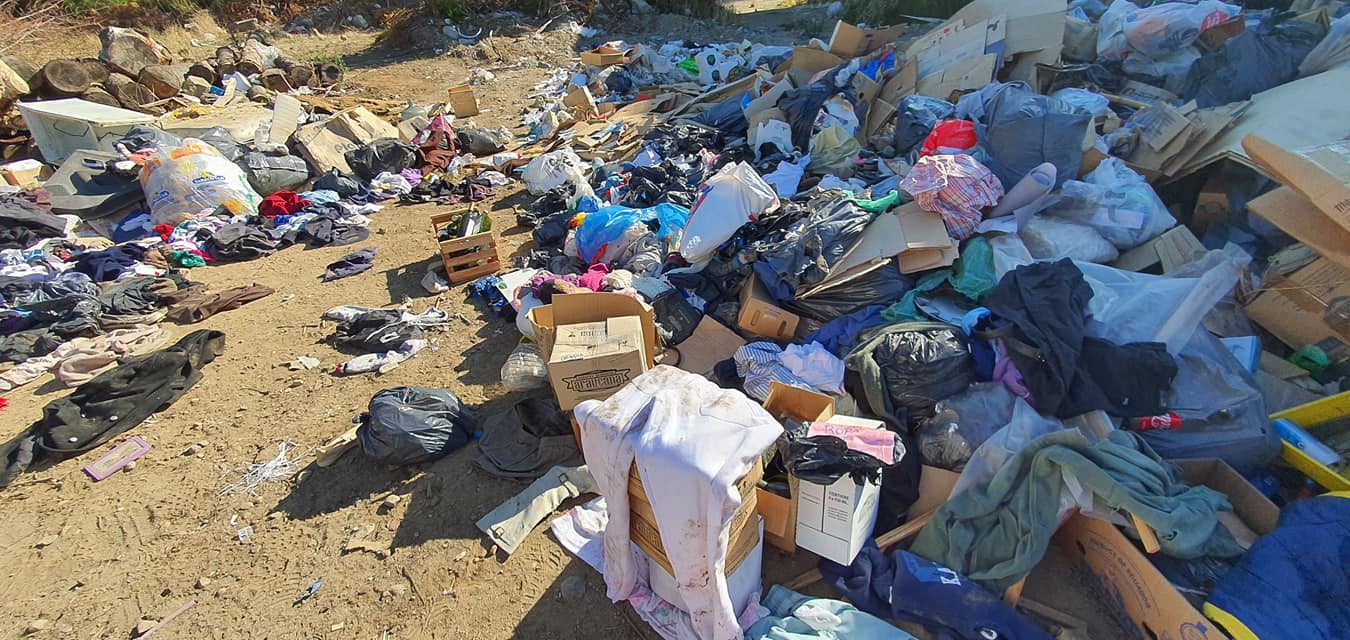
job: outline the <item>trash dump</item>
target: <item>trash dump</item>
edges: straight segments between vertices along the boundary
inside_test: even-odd
[[[105,29],[100,91],[65,64],[46,65],[40,85],[0,62],[0,113],[24,110],[23,148],[0,172],[12,188],[0,193],[0,353],[8,389],[52,371],[76,389],[0,450],[6,486],[34,465],[82,455],[133,429],[190,391],[225,344],[223,333],[197,330],[166,349],[156,323],[192,324],[227,311],[236,323],[275,291],[263,285],[206,288],[196,269],[273,257],[297,245],[326,250],[323,292],[356,291],[376,264],[413,284],[387,300],[333,300],[320,328],[340,357],[325,384],[351,386],[350,374],[446,377],[377,392],[355,426],[317,449],[313,479],[353,447],[385,465],[479,466],[509,499],[479,513],[446,512],[510,555],[547,519],[555,542],[601,573],[609,599],[627,602],[665,638],[912,638],[891,621],[957,638],[1139,637],[1266,633],[1297,617],[1300,637],[1335,637],[1345,618],[1333,584],[1324,595],[1291,586],[1265,601],[1249,594],[1261,579],[1308,585],[1350,532],[1337,492],[1350,491],[1350,382],[1350,253],[1350,125],[1345,7],[1253,10],[1215,0],[1139,6],[1131,2],[1009,3],[975,0],[945,20],[876,28],[837,21],[829,38],[787,47],[750,42],[624,42],[572,23],[585,42],[523,98],[516,136],[480,95],[516,68],[478,69],[446,85],[443,105],[312,94],[341,75],[326,64],[299,63],[261,34],[246,36],[178,74],[170,52],[135,30]],[[228,489],[261,493],[296,469],[299,436],[271,462],[254,464]],[[425,244],[399,246],[376,224],[391,209],[431,224]],[[1069,613],[1057,608],[1070,591],[1091,602]],[[104,456],[91,465],[104,479],[123,464]],[[799,595],[824,580],[834,599]],[[439,302],[464,293],[461,312]]]

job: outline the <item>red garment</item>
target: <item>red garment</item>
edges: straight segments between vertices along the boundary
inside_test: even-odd
[[[176,227],[174,225],[164,224],[160,224],[153,227],[153,232],[160,236],[164,242],[169,242],[172,233]]]
[[[259,206],[259,214],[266,217],[271,218],[280,215],[289,215],[297,212],[309,205],[309,201],[302,199],[298,193],[287,191],[280,191],[264,198]]]

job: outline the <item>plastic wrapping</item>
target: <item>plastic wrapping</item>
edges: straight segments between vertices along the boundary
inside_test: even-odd
[[[245,168],[249,183],[260,195],[267,196],[280,191],[293,191],[305,183],[309,178],[309,169],[302,157],[287,155],[268,155],[258,152],[249,152],[238,162]]]
[[[584,184],[585,180],[582,168],[583,162],[570,147],[537,156],[528,163],[521,176],[530,193],[536,195],[542,195],[553,189],[569,183]]]
[[[387,172],[396,174],[412,166],[417,157],[417,148],[397,138],[382,138],[373,141],[366,145],[349,151],[345,155],[345,159],[356,175],[365,181],[369,181],[381,173]]]
[[[548,383],[546,365],[539,347],[531,342],[521,342],[508,356],[500,371],[500,375],[503,386],[509,391],[527,391],[543,387]]]
[[[316,190],[326,190],[336,192],[342,199],[358,194],[361,187],[354,178],[334,168],[330,170],[315,180],[313,187]]]
[[[1299,75],[1305,77],[1350,64],[1350,13],[1333,20],[1329,32],[1308,54],[1299,65]]]
[[[1094,61],[1097,56],[1097,47],[1098,27],[1081,8],[1073,8],[1066,17],[1062,54],[1067,60],[1086,61]]]
[[[1120,159],[1110,156],[1081,181],[1071,180],[1063,185],[1060,200],[1046,211],[1048,215],[1089,226],[1096,230],[1120,251],[1131,250],[1176,225],[1176,221],[1154,190],[1143,177],[1131,169]]]
[[[724,167],[716,174],[708,179],[699,190],[698,198],[692,208],[678,244],[678,253],[692,264],[702,263],[711,258],[721,244],[732,237],[741,226],[766,212],[777,208],[780,202],[775,190],[762,179],[752,166],[742,161]]]
[[[249,184],[243,169],[226,159],[214,148],[200,140],[189,138],[179,147],[159,147],[147,160],[140,173],[140,182],[151,211],[153,223],[176,225],[181,217],[224,206],[234,215],[255,215],[261,198]]]
[[[854,174],[854,159],[861,151],[861,145],[854,135],[850,134],[843,126],[835,124],[822,130],[811,138],[809,170],[815,173],[828,173],[847,178]]]
[[[807,203],[808,215],[767,239],[754,244],[753,248],[760,253],[753,267],[773,297],[781,301],[794,297],[803,289],[821,282],[829,276],[833,268],[856,242],[875,215],[864,210],[849,195],[839,192],[828,192],[814,198]]]
[[[1157,59],[1177,53],[1189,47],[1204,30],[1219,25],[1240,14],[1243,8],[1214,0],[1201,0],[1196,3],[1172,2],[1141,8],[1128,0],[1115,0],[1101,17],[1097,48],[1099,59],[1124,60],[1136,55]]]
[[[1042,163],[1048,162],[1056,166],[1057,186],[1080,171],[1082,160],[1082,145],[1093,115],[1066,102],[1038,94],[1022,81],[989,86],[977,93],[964,96],[958,105],[958,116],[977,113],[976,130],[982,147],[990,154],[986,166],[997,175],[1006,191]]]
[[[1120,256],[1118,250],[1092,227],[1049,217],[1036,216],[1027,220],[1022,226],[1018,234],[1030,255],[1037,260],[1053,260],[1067,257],[1079,261],[1098,263],[1112,262]]]
[[[949,155],[961,154],[977,145],[978,141],[973,123],[965,120],[945,120],[938,123],[924,141],[920,149],[920,156],[927,156],[936,154]]]
[[[216,126],[209,129],[201,134],[198,138],[215,148],[223,157],[232,162],[237,162],[244,156],[246,148],[242,145],[223,127]]]
[[[1099,93],[1079,88],[1063,88],[1049,95],[1053,98],[1075,106],[1095,116],[1105,116],[1110,110],[1110,100]]]
[[[372,398],[367,412],[357,418],[360,423],[357,436],[366,455],[385,464],[406,465],[432,461],[466,445],[477,427],[475,422],[457,396],[445,390],[419,387],[398,387],[377,392]]]
[[[955,105],[944,100],[924,96],[912,95],[902,99],[898,105],[894,139],[894,146],[898,155],[906,155],[928,137],[938,122],[951,116],[955,111]]]
[[[1011,420],[996,431],[975,450],[952,489],[951,495],[955,496],[970,487],[987,485],[999,469],[1032,441],[1044,435],[1063,429],[1064,425],[1056,420],[1042,416],[1024,400],[1015,397]]]
[[[577,248],[581,259],[593,263],[616,252],[608,251],[608,245],[617,241],[635,224],[655,221],[659,222],[658,238],[665,240],[685,227],[690,215],[688,209],[678,205],[663,203],[650,208],[638,209],[619,206],[608,206],[588,214],[576,232]]]
[[[846,475],[860,481],[879,481],[882,468],[894,466],[894,463],[886,464],[871,455],[850,449],[843,440],[837,437],[823,435],[803,438],[790,436],[784,461],[786,467],[797,479],[819,485],[826,486],[833,484]],[[899,461],[905,456],[905,449],[903,443],[897,434],[887,431],[895,440],[895,451],[894,460]]]
[[[897,265],[893,262],[840,285],[825,289],[806,298],[781,301],[783,307],[806,318],[822,322],[827,322],[871,305],[888,305],[904,296],[913,286],[914,282],[911,277],[899,273]]]
[[[1000,382],[975,383],[964,391],[937,403],[934,416],[924,421],[917,433],[918,445],[924,464],[958,472],[963,469],[977,448],[1011,420],[1016,397]]]
[[[938,402],[964,390],[975,381],[975,370],[965,336],[959,328],[941,323],[900,323],[865,333],[863,340],[846,358],[848,368],[858,372],[867,391],[868,401],[874,411],[879,411],[888,406],[893,417],[904,424],[916,424],[920,418],[931,417]]]

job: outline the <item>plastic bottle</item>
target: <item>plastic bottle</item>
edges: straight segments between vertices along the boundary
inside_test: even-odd
[[[1323,465],[1330,466],[1337,464],[1343,459],[1337,452],[1321,442],[1298,425],[1287,419],[1278,419],[1272,422],[1281,438],[1299,449]]]
[[[531,342],[521,342],[509,356],[503,365],[500,372],[503,385],[510,391],[526,391],[544,386],[547,381],[547,372],[544,360],[538,346]]]

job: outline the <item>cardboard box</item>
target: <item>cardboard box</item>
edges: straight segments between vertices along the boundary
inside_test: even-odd
[[[1247,206],[1248,210],[1265,219],[1318,253],[1342,266],[1350,268],[1350,231],[1340,225],[1306,198],[1288,187],[1280,187],[1250,201]]]
[[[0,165],[0,174],[9,185],[20,187],[34,186],[40,181],[48,178],[54,173],[48,166],[39,161],[31,159],[24,159]]]
[[[763,535],[754,548],[738,566],[730,567],[730,573],[726,578],[727,588],[734,611],[741,611],[762,588],[762,577]],[[648,557],[649,573],[649,586],[654,593],[681,610],[688,611],[688,606],[684,601],[678,590],[678,584],[673,575],[660,564]],[[758,526],[764,528],[762,522]]]
[[[878,28],[862,28],[839,20],[836,25],[829,42],[828,49],[830,53],[848,59],[863,56],[893,43],[905,33],[906,25]]]
[[[621,50],[607,45],[603,45],[580,54],[581,62],[591,66],[604,67],[613,65],[626,63],[629,59],[629,55],[633,53],[633,49]]]
[[[471,86],[466,84],[448,89],[448,100],[452,108],[452,111],[455,116],[460,118],[476,116],[480,113],[474,92]]]
[[[602,321],[612,317],[637,316],[641,319],[644,336],[644,348],[648,356],[648,368],[655,366],[654,357],[658,346],[654,315],[651,308],[638,300],[621,294],[597,292],[555,296],[552,304],[535,307],[529,311],[529,320],[535,333],[536,340],[546,361],[550,358],[559,326]]]
[[[294,135],[300,153],[321,173],[336,168],[345,173],[352,171],[345,158],[347,152],[365,145],[379,138],[400,138],[399,129],[376,116],[364,107],[357,107],[337,113],[329,120],[300,127]]]
[[[547,365],[549,379],[562,410],[569,411],[582,401],[594,399],[601,400],[609,397],[648,369],[648,361],[644,345],[642,321],[638,316],[619,316],[600,321],[559,326]]]
[[[1225,638],[1215,625],[1186,601],[1129,538],[1110,523],[1076,514],[1060,527],[1054,540],[1080,568],[1089,583],[1094,583],[1105,596],[1102,601],[1115,610],[1116,617],[1134,626],[1135,636],[1160,640],[1200,640]],[[1230,525],[1239,541],[1247,535],[1246,530],[1264,536],[1276,527],[1279,515],[1278,509],[1228,465],[1218,459],[1177,461],[1187,483],[1204,485],[1227,495],[1239,522]]]
[[[753,273],[743,286],[740,295],[741,308],[737,320],[737,327],[759,336],[776,340],[791,340],[795,334],[801,319],[798,315],[787,311],[777,306],[757,277]]]
[[[733,514],[728,527],[728,540],[725,561],[726,568],[733,571],[747,558],[760,541],[762,528],[759,524],[756,486],[763,473],[763,465],[757,462],[735,486],[741,497],[741,504]],[[638,471],[635,465],[629,468],[628,489],[630,520],[630,537],[649,558],[669,572],[673,572],[673,568],[665,552],[664,538],[661,534],[655,512],[647,495]]]
[[[1242,145],[1252,159],[1278,180],[1303,195],[1332,220],[1345,229],[1350,230],[1350,142],[1338,142],[1296,152],[1283,148],[1252,133],[1243,139]]]
[[[805,46],[799,46],[794,48],[792,55],[781,65],[775,69],[775,73],[785,73],[791,80],[796,87],[804,87],[809,85],[816,74],[823,71],[836,68],[844,62],[843,58],[818,48]]]
[[[795,498],[800,483],[795,477],[788,475],[789,496],[785,497],[763,489],[757,489],[757,503],[759,513],[764,520],[764,533],[770,545],[789,553],[796,552],[797,505]],[[791,386],[771,380],[769,393],[762,406],[777,420],[789,418],[805,422],[829,419],[835,412],[835,401],[829,396]]]
[[[1294,350],[1310,344],[1317,346],[1324,350],[1334,363],[1350,358],[1350,300],[1350,270],[1325,257],[1320,257],[1312,263],[1283,277],[1267,277],[1267,289],[1244,307],[1249,317]]]
[[[839,564],[846,565],[851,563],[871,535],[876,522],[880,493],[880,480],[859,483],[849,476],[845,476],[827,487],[804,481],[798,484],[795,497],[797,509],[796,544],[800,547]],[[833,416],[828,419],[833,423],[876,428],[884,428],[883,422],[845,416]]]
[[[746,341],[733,331],[705,314],[690,337],[673,348],[674,353],[678,354],[678,368],[707,377],[711,375],[716,364],[733,356],[737,349],[745,345]],[[666,353],[672,352],[669,348]]]
[[[935,510],[947,501],[961,474],[937,467],[922,465],[919,486],[919,495],[915,502],[911,505],[907,513],[909,518],[913,518]]]

